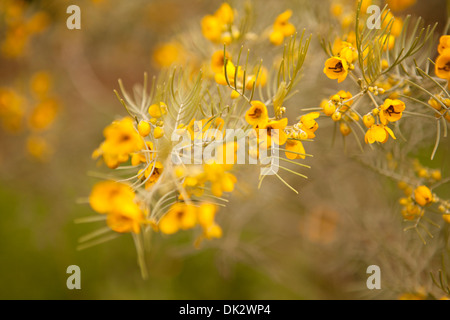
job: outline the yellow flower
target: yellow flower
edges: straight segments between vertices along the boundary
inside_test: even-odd
[[[388,36],[386,35],[385,35],[380,38],[379,37],[380,45],[382,45],[383,50],[385,51],[393,49],[393,48],[395,44],[395,38],[392,34]]]
[[[354,47],[352,43],[345,41],[343,41],[339,38],[337,38],[333,44],[333,46],[332,50],[333,54],[339,57],[344,59],[350,64],[357,59],[358,55],[357,51]]]
[[[143,137],[145,137],[149,135],[151,131],[151,127],[148,121],[142,120],[141,120],[138,125],[138,130],[139,134]]]
[[[136,130],[133,124],[133,120],[129,117],[126,117],[120,120],[115,121],[104,129],[105,142],[102,145],[102,150],[107,153],[116,154],[128,154],[134,151],[141,149],[144,145],[143,141]]]
[[[450,35],[444,35],[440,37],[440,41],[438,47],[438,53],[441,54],[442,54],[444,50],[450,48]]]
[[[450,79],[450,49],[444,49],[441,54],[437,58],[435,62],[435,72],[437,77],[444,79]]]
[[[414,190],[414,198],[417,203],[421,206],[425,206],[433,201],[433,196],[431,190],[427,187],[423,185],[421,185]]]
[[[174,203],[170,208],[167,213],[163,216],[159,222],[158,226],[160,231],[165,234],[173,234],[180,230],[186,230],[192,228],[196,225],[197,221],[197,209],[193,205],[189,205],[184,203]]]
[[[266,107],[265,104],[260,101],[251,101],[251,105],[252,105],[245,115],[245,119],[247,123],[253,126],[256,126],[265,122],[268,120],[268,112]]]
[[[175,63],[179,63],[183,61],[183,49],[181,45],[173,42],[161,44],[156,47],[153,53],[153,60],[158,67],[163,68],[171,67],[170,66]]]
[[[52,85],[52,81],[51,77],[49,73],[44,71],[40,71],[42,72],[35,73],[32,77],[31,82],[31,90],[34,95],[38,98],[41,99],[46,98],[50,90]]]
[[[348,64],[346,60],[339,57],[333,57],[326,60],[324,70],[323,71],[327,76],[328,78],[333,79],[337,79],[339,83],[343,81],[347,77],[348,73],[348,68],[349,68]]]
[[[167,112],[167,107],[165,103],[163,102],[158,103],[160,104],[152,104],[149,108],[148,112],[151,117],[155,118],[159,118],[166,114]]]
[[[375,119],[372,114],[369,113],[364,116],[363,117],[363,122],[366,127],[369,128],[373,125],[375,124]]]
[[[430,98],[428,101],[428,104],[438,111],[440,111],[442,109],[442,105],[438,102],[438,100],[434,98]]]
[[[280,14],[276,19],[273,25],[273,30],[271,34],[270,35],[270,39],[271,43],[275,45],[279,45],[283,42],[284,38],[285,37],[290,36],[294,34],[296,30],[294,26],[289,22],[289,20],[292,15],[292,10],[286,10],[286,11]]]
[[[343,122],[341,122],[339,128],[342,135],[345,136],[349,135],[351,133],[351,129],[349,125],[347,123]]]
[[[300,159],[305,159],[305,153],[306,153],[303,145],[301,141],[294,139],[290,139],[288,138],[286,142],[286,150],[285,154],[286,158],[290,159],[292,160],[302,158]],[[289,152],[289,151],[293,151],[294,152]]]
[[[41,102],[33,109],[29,119],[29,124],[32,129],[38,131],[44,130],[48,128],[53,122],[59,110],[59,106],[57,101],[53,99],[48,99]]]
[[[112,230],[116,232],[123,233],[132,232],[138,234],[140,233],[140,227],[145,221],[145,217],[142,211],[136,203],[132,201],[125,201],[113,207],[111,211],[107,216],[107,224]]]
[[[245,86],[247,90],[251,90],[253,89],[253,85],[258,86],[264,87],[266,84],[267,83],[268,71],[264,66],[262,66],[258,75],[258,78],[256,79],[256,74],[248,76],[246,80],[246,82]],[[255,80],[256,80],[256,84],[255,85]]]
[[[330,116],[336,111],[336,105],[332,103],[325,99],[323,99],[320,105],[321,109],[322,108],[325,115]]]
[[[92,209],[99,213],[103,214],[111,212],[113,208],[117,206],[122,202],[126,202],[133,201],[135,197],[135,194],[131,187],[126,184],[107,180],[108,181],[103,181],[96,184],[94,186],[89,197],[89,202]]]
[[[415,4],[416,2],[416,0],[386,0],[387,3],[389,7],[392,11],[402,11]]]
[[[198,213],[197,218],[198,216],[198,222],[201,227],[206,230],[210,227],[215,223],[214,218],[216,214],[217,208],[214,204],[204,203],[203,205],[202,203],[198,209]]]
[[[26,145],[28,153],[36,159],[40,161],[45,161],[49,160],[49,158],[52,152],[52,150],[48,143],[44,138],[37,136],[31,136],[27,138],[27,141]]]
[[[237,180],[235,176],[227,171],[231,168],[232,165],[228,165],[213,163],[209,164],[204,164],[203,167],[205,175],[205,179],[211,182],[211,191],[215,196],[220,197],[222,196],[223,192],[232,192],[234,189],[234,185]]]
[[[194,117],[190,122],[187,128],[192,140],[196,139],[200,140],[214,137],[216,130],[223,131],[224,121],[222,118],[218,117],[214,119],[211,117],[209,118],[196,121]],[[206,132],[210,130],[213,132]],[[209,133],[209,136],[205,135]]]
[[[315,132],[318,128],[319,126],[317,122],[314,120],[316,119],[320,116],[320,112],[312,112],[302,116],[300,119],[300,128],[308,134],[308,138],[310,139],[315,137]]]
[[[450,224],[450,214],[443,214],[442,217],[445,222]]]
[[[385,125],[389,122],[393,122],[397,121],[402,117],[402,113],[405,109],[405,103],[400,100],[396,99],[392,100],[390,99],[386,99],[382,105],[380,107],[380,112],[379,114],[381,122]]]
[[[229,25],[233,23],[234,19],[234,15],[233,10],[228,3],[222,3],[218,10],[215,12],[214,16],[222,22],[222,24],[226,24]]]
[[[141,137],[133,125],[133,121],[129,116],[114,122],[105,128],[103,133],[105,137],[105,141],[100,145],[99,149],[95,150],[92,157],[96,158],[101,155],[107,166],[111,168],[116,168],[119,164],[127,161],[131,153],[139,150],[144,147],[144,143]]]
[[[402,30],[403,26],[403,22],[401,18],[395,17],[394,16],[390,11],[386,11],[381,15],[381,19],[383,22],[381,27],[384,28],[388,27],[389,24],[393,25],[391,27],[390,34],[394,36],[394,37],[398,37],[400,34]]]
[[[266,122],[258,124],[257,129],[265,130],[263,133],[261,140],[261,132],[258,131],[258,138],[260,139],[259,144],[262,148],[267,148],[271,146],[273,140],[274,143],[278,145],[282,145],[286,143],[287,137],[286,132],[285,134],[284,129],[288,123],[288,118],[284,118],[279,120],[270,120]]]
[[[227,66],[229,62],[230,64],[232,59],[228,52],[226,52],[224,57],[224,52],[223,50],[219,50],[214,53],[211,58],[211,67],[214,73],[217,73],[222,74],[224,71],[224,64],[225,58],[228,60]]]
[[[343,9],[342,4],[331,4],[330,11],[331,12],[333,16],[338,17],[343,14]]]
[[[396,138],[392,130],[388,127],[383,125],[375,124],[369,128],[365,135],[365,142],[371,144],[377,141],[378,142],[384,143],[388,140],[389,136],[390,135],[393,139],[397,139]]]
[[[214,16],[210,15],[206,15],[201,21],[202,33],[205,38],[214,42],[218,42],[220,40],[222,31],[222,25],[220,20]]]
[[[148,166],[143,175],[142,174],[142,169],[138,174],[142,180],[146,180],[145,184],[145,188],[147,189],[154,185],[157,182],[163,171],[164,167],[162,163],[158,161],[156,161]]]
[[[205,38],[213,42],[218,42],[222,40],[227,43],[231,42],[233,35],[227,32],[221,33],[225,30],[233,23],[234,19],[234,14],[232,8],[227,3],[223,3],[215,13],[214,15],[208,15],[203,18],[201,22],[202,32]]]
[[[158,126],[154,129],[154,131],[153,135],[155,139],[158,139],[164,136],[164,129]]]
[[[30,34],[39,33],[45,30],[46,29],[50,22],[50,18],[48,14],[47,13],[43,11],[38,11],[40,12],[35,13],[26,23],[25,27]]]

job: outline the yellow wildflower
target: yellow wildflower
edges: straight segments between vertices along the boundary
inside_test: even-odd
[[[266,107],[265,104],[260,101],[251,101],[251,105],[252,105],[245,115],[245,119],[247,123],[253,126],[256,126],[265,122],[268,120],[268,112]]]
[[[389,123],[389,122],[393,122],[397,121],[402,117],[402,113],[405,109],[405,103],[400,100],[396,99],[392,100],[390,99],[386,99],[382,105],[380,107],[380,112],[379,114],[381,122],[385,125]]]
[[[223,73],[224,71],[224,65],[225,57],[229,62],[227,63],[230,63],[232,58],[231,57],[228,52],[226,52],[224,57],[224,52],[223,50],[219,50],[214,53],[211,58],[211,67],[214,73]]]
[[[37,98],[41,99],[46,98],[51,88],[52,84],[52,79],[49,73],[42,71],[41,72],[35,73],[32,77],[30,86],[32,92]]]
[[[158,103],[160,104],[152,104],[149,108],[148,112],[151,117],[155,118],[159,118],[166,114],[167,112],[167,107],[165,103],[163,102]]]
[[[206,15],[201,21],[202,32],[205,38],[214,42],[218,42],[220,40],[222,31],[222,26],[220,20],[215,17],[211,15]]]
[[[192,228],[196,225],[197,221],[197,209],[193,205],[189,205],[185,203],[175,203],[170,207],[168,211],[160,220],[158,226],[160,231],[165,234],[173,234],[180,230],[186,230]]]
[[[158,139],[164,136],[164,129],[158,126],[154,129],[154,131],[153,135],[155,139]]]
[[[366,133],[365,136],[365,142],[371,144],[375,142],[376,141],[378,142],[385,143],[388,139],[390,135],[393,139],[397,139],[396,138],[393,132],[389,127],[383,125],[377,124],[373,124]]]
[[[279,120],[270,120],[266,122],[258,124],[257,129],[263,129],[263,133],[262,138],[259,143],[262,148],[267,148],[271,146],[273,140],[274,143],[278,145],[282,145],[287,141],[287,136],[284,130],[288,123],[288,118],[284,118]],[[261,138],[261,134],[258,130],[258,137]]]
[[[288,138],[286,142],[286,150],[285,154],[286,158],[290,159],[292,160],[302,158],[300,159],[305,159],[305,153],[306,153],[303,145],[302,142],[296,139],[290,139]],[[289,151],[293,151],[294,152],[289,152]]]
[[[375,124],[375,119],[372,114],[369,113],[364,116],[363,117],[363,122],[366,127],[369,128],[373,125]]]
[[[387,3],[389,8],[393,11],[402,11],[415,4],[416,2],[416,0],[386,0]]]
[[[49,158],[52,152],[52,150],[48,143],[44,138],[37,136],[31,136],[27,138],[26,146],[28,153],[36,159],[40,161],[47,161]]]
[[[348,64],[346,60],[339,57],[333,57],[326,60],[324,70],[323,71],[327,76],[328,78],[333,79],[337,79],[339,83],[343,81],[347,77],[348,73],[348,68],[349,68]]]
[[[57,114],[59,109],[59,105],[57,101],[53,99],[48,99],[41,102],[32,110],[29,120],[29,124],[32,129],[38,131],[44,130],[48,128],[53,122]]]
[[[215,196],[220,197],[222,196],[223,192],[232,192],[234,189],[234,185],[237,180],[235,176],[227,171],[231,169],[232,165],[228,165],[213,163],[209,164],[204,164],[203,167],[205,175],[205,179],[211,182],[211,191]]]
[[[165,68],[169,67],[175,63],[181,63],[183,60],[183,49],[181,45],[177,43],[173,42],[161,44],[155,48],[152,58],[154,63],[161,68]]]
[[[317,122],[314,120],[316,119],[320,116],[320,112],[312,112],[302,116],[300,119],[300,128],[308,134],[308,138],[310,139],[315,137],[315,132],[318,128],[319,126]]]
[[[440,41],[438,47],[438,53],[441,54],[442,54],[444,50],[450,48],[450,35],[444,35],[440,37]]]
[[[276,19],[273,25],[273,30],[270,35],[270,39],[271,43],[275,45],[279,45],[283,43],[284,37],[290,36],[294,34],[296,30],[295,28],[289,21],[292,15],[292,10],[286,10],[286,11],[280,14]]]
[[[148,121],[142,120],[141,120],[138,125],[138,130],[139,134],[143,137],[145,137],[149,135],[151,131],[151,127]]]
[[[425,206],[433,201],[433,196],[431,190],[427,187],[423,185],[421,185],[414,190],[414,198],[417,203],[421,206]]]
[[[122,183],[108,180],[96,183],[93,188],[89,197],[89,202],[92,209],[99,213],[103,214],[111,212],[111,210],[121,202],[126,202],[133,201],[135,197],[135,193],[129,185]]]
[[[125,201],[113,207],[111,211],[107,216],[107,224],[112,230],[116,232],[123,233],[132,232],[138,234],[140,233],[140,227],[145,221],[145,217],[142,211],[136,203],[132,201]]]
[[[351,129],[349,125],[345,122],[341,122],[339,128],[342,135],[345,136],[349,135],[351,133]]]
[[[450,79],[450,49],[444,49],[441,54],[437,58],[435,62],[435,72],[437,77],[444,79]]]

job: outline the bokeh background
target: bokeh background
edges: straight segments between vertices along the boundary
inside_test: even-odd
[[[34,132],[24,124],[15,131],[0,129],[0,299],[325,299],[392,298],[420,286],[433,290],[428,272],[439,266],[440,256],[435,253],[441,244],[439,236],[425,247],[414,234],[404,232],[395,182],[383,177],[356,161],[337,142],[333,147],[330,142],[331,128],[324,127],[308,151],[316,156],[306,162],[313,167],[307,172],[308,182],[292,177],[288,181],[301,192],[297,196],[275,179],[263,184],[260,190],[256,189],[258,172],[246,169],[240,172],[245,178],[231,197],[229,206],[221,210],[220,219],[225,234],[224,238],[204,245],[201,250],[194,249],[189,234],[180,234],[173,237],[155,236],[148,257],[149,279],[143,281],[138,267],[133,239],[128,235],[85,250],[76,250],[79,238],[99,225],[73,223],[76,218],[92,215],[92,211],[85,201],[96,179],[89,173],[100,170],[90,156],[102,139],[102,129],[125,111],[113,93],[119,78],[129,87],[142,81],[144,72],[154,76],[161,70],[154,56],[154,51],[188,28],[198,31],[201,17],[216,10],[221,1],[137,0],[19,1],[25,7],[24,16],[29,18],[44,11],[48,19],[44,30],[28,37],[21,53],[16,55],[0,54],[0,87],[12,87],[28,97],[26,105],[34,105],[28,87],[32,75],[41,71],[49,73],[53,79],[52,92],[60,105],[55,120],[43,135],[48,146],[45,158],[31,155],[26,141]],[[301,108],[314,107],[334,90],[324,75],[314,70],[321,67],[325,58],[315,33],[324,22],[316,21],[313,14],[320,9],[310,1],[253,1],[258,19],[275,19],[269,13],[277,14],[291,7],[295,13],[293,20],[297,27],[313,34],[313,40],[299,89],[298,97],[287,105],[293,117]],[[405,12],[422,15],[427,23],[439,22],[439,30],[445,23],[445,0],[419,1]],[[429,162],[430,147],[411,152],[430,167],[443,169],[443,176],[449,175],[450,146],[447,140],[443,141],[434,162]],[[382,272],[382,290],[375,293],[366,289],[366,267],[372,264],[380,265]],[[68,30],[66,7],[76,3],[81,9],[81,30]],[[66,268],[73,264],[81,267],[81,290],[68,290]],[[3,18],[0,41],[6,41],[7,27]],[[441,189],[442,195],[450,195],[449,187]],[[8,0],[1,0],[3,11]],[[307,6],[312,12],[302,11]]]

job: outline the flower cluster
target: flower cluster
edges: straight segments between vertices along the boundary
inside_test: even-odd
[[[305,177],[302,173],[281,165],[278,160],[303,167],[308,167],[293,160],[306,158],[303,142],[312,140],[318,127],[319,113],[314,112],[301,115],[297,123],[290,126],[284,105],[289,93],[297,82],[310,40],[294,36],[295,28],[288,21],[293,11],[283,12],[276,20],[273,31],[280,33],[282,40],[289,35],[289,50],[284,50],[283,55],[287,63],[281,63],[284,80],[275,85],[269,71],[260,62],[250,66],[249,52],[246,59],[241,59],[242,47],[232,46],[240,37],[234,24],[235,10],[225,3],[213,14],[205,16],[200,23],[203,36],[214,44],[211,51],[199,65],[207,66],[204,73],[187,69],[188,77],[181,71],[162,72],[161,79],[155,80],[152,91],[147,92],[147,76],[141,93],[132,99],[119,80],[122,96],[116,93],[129,116],[114,121],[103,130],[104,139],[91,156],[111,169],[127,176],[115,175],[95,185],[90,196],[91,207],[98,213],[106,216],[106,223],[110,230],[117,233],[130,233],[135,236],[159,231],[162,235],[172,235],[182,231],[191,230],[197,232],[196,247],[205,239],[221,238],[223,231],[216,219],[216,212],[239,182],[235,173],[237,160],[252,161],[260,168],[260,184],[266,175],[275,175],[284,184],[296,192],[279,174],[279,170]],[[168,66],[178,59],[163,57],[165,51],[172,52],[173,48],[165,47],[156,57],[159,67]],[[265,98],[260,89],[270,85],[271,96]],[[275,54],[273,64],[280,62]],[[240,157],[248,149],[248,156]],[[231,45],[223,49],[223,43]],[[208,151],[213,157],[207,157]]]
[[[311,39],[297,33],[295,12],[289,8],[256,29],[248,11],[238,24],[239,11],[225,2],[214,12],[196,21],[198,31],[189,42],[184,33],[174,41],[167,42],[155,50],[153,60],[163,71],[147,92],[147,74],[143,86],[135,86],[131,96],[119,80],[120,92],[115,93],[129,115],[107,125],[103,132],[104,139],[93,153],[93,157],[113,171],[98,176],[105,180],[95,185],[90,196],[91,208],[105,218],[110,233],[131,233],[136,243],[141,268],[145,269],[142,246],[149,234],[157,232],[162,238],[187,232],[195,235],[194,246],[199,247],[203,240],[214,240],[228,233],[217,210],[226,203],[231,193],[241,185],[239,160],[244,160],[260,169],[259,186],[267,175],[272,175],[293,191],[297,192],[284,177],[285,173],[307,178],[292,167],[310,168],[301,161],[310,156],[307,144],[315,139],[327,140],[326,127],[330,122],[345,140],[353,134],[362,152],[354,157],[370,166],[377,172],[396,180],[404,195],[399,201],[404,223],[413,224],[404,230],[415,229],[424,242],[419,227],[432,237],[424,222],[440,227],[450,221],[450,201],[440,198],[439,187],[449,181],[441,176],[444,170],[425,168],[416,162],[409,168],[408,158],[419,149],[418,140],[425,144],[429,138],[430,128],[436,128],[436,138],[431,159],[436,155],[441,139],[446,138],[449,119],[450,95],[443,83],[450,80],[447,68],[450,60],[449,36],[441,36],[435,67],[435,76],[430,75],[431,61],[421,48],[433,48],[434,27],[422,28],[421,20],[414,21],[397,13],[410,5],[413,1],[386,1],[388,5],[381,12],[379,28],[371,28],[366,24],[367,10],[374,1],[335,1],[330,7],[336,28],[320,40],[326,56],[310,62],[324,81],[338,87],[329,90],[318,106],[302,109],[300,99],[292,109],[287,101],[295,94]],[[271,44],[273,49],[260,53],[257,49]],[[433,217],[431,212],[439,212],[440,218]]]
[[[46,160],[50,156],[51,150],[50,146],[41,134],[48,131],[54,122],[60,110],[60,102],[56,97],[52,89],[52,75],[45,71],[40,71],[32,75],[29,85],[29,90],[21,91],[14,87],[0,87],[0,119],[5,130],[12,133],[19,133],[28,130],[27,149],[30,155],[39,160]]]
[[[203,36],[207,39],[215,43],[222,43],[229,44],[233,41],[239,39],[240,35],[239,29],[233,24],[235,15],[234,11],[228,3],[223,3],[217,11],[212,15],[207,15],[202,19],[201,23]]]
[[[438,51],[439,55],[436,59],[435,64],[435,72],[437,77],[447,80],[449,89],[450,89],[450,35],[445,35],[440,37],[440,41],[438,47]]]
[[[21,0],[4,0],[0,5],[0,12],[3,16],[5,27],[5,33],[2,41],[0,45],[1,51],[5,57],[12,58],[18,57],[25,54],[27,45],[31,37],[44,31],[48,27],[50,19],[49,15],[44,11],[33,12],[31,15],[28,9],[29,5],[28,2]]]

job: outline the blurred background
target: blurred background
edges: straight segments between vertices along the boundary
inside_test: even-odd
[[[258,172],[245,169],[238,174],[246,176],[231,197],[229,206],[221,210],[219,220],[226,235],[195,250],[189,235],[180,233],[173,237],[155,236],[148,258],[149,279],[143,281],[138,267],[133,239],[128,235],[85,250],[76,250],[78,239],[99,225],[75,224],[74,219],[94,214],[85,201],[95,180],[89,172],[100,170],[90,155],[102,140],[102,129],[117,117],[126,114],[113,92],[120,77],[128,88],[143,81],[143,74],[157,75],[169,55],[176,55],[172,60],[183,59],[166,46],[187,29],[200,30],[200,18],[218,9],[221,1],[181,0],[128,1],[110,0],[81,0],[75,2],[81,9],[81,30],[69,30],[66,25],[68,1],[36,0],[0,0],[0,16],[0,101],[14,101],[10,110],[1,109],[0,150],[0,299],[319,299],[394,298],[423,286],[434,291],[428,272],[439,269],[441,257],[435,253],[442,244],[440,233],[425,247],[413,233],[404,233],[395,183],[353,160],[338,141],[333,147],[328,139],[319,139],[331,135],[332,128],[322,127],[316,142],[305,147],[316,157],[305,162],[313,167],[307,171],[308,182],[290,176],[289,181],[301,194],[296,195],[275,179],[266,182],[257,190]],[[317,107],[322,99],[335,91],[325,77],[316,71],[325,59],[315,33],[322,27],[315,15],[320,9],[310,1],[266,1],[263,8],[254,0],[256,19],[270,25],[276,15],[290,8],[294,11],[293,21],[298,29],[306,28],[313,38],[298,96],[288,104],[289,116],[295,117],[301,108]],[[400,14],[419,14],[429,23],[439,22],[441,30],[446,21],[444,0],[420,1]],[[429,162],[430,147],[412,152],[432,168],[442,168],[444,177],[449,175],[449,140],[442,142],[435,161]],[[366,289],[366,267],[373,264],[380,265],[382,272],[382,290],[375,293]],[[81,290],[68,290],[66,285],[68,265],[78,265],[81,269]],[[443,196],[450,195],[450,189],[443,187],[440,191]]]

